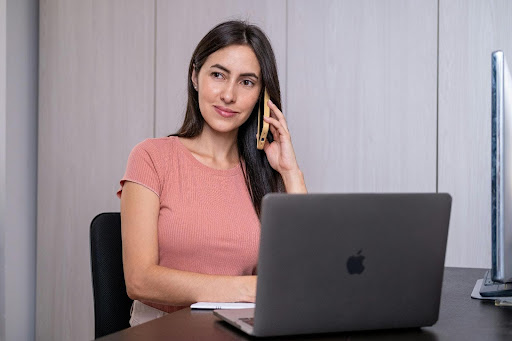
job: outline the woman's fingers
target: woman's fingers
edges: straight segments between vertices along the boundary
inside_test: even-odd
[[[273,132],[274,138],[276,138],[277,134],[288,137],[289,139],[289,134],[288,132],[281,123],[282,122],[272,117],[264,117],[264,120],[270,124],[270,129],[274,128],[275,132],[275,134],[273,130],[271,130],[272,134]]]
[[[268,103],[269,107],[271,110],[271,118],[273,113],[274,114],[276,119],[283,125],[284,129],[288,132],[288,129],[287,125],[286,120],[283,114],[271,100],[269,100]]]
[[[272,134],[274,138],[274,139],[278,139],[279,135],[277,129],[271,124],[270,123],[269,127]]]

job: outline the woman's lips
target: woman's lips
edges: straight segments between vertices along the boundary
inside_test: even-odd
[[[225,111],[220,108],[216,106],[214,106],[214,107],[218,114],[226,118],[228,118],[232,117],[238,113],[236,112]]]

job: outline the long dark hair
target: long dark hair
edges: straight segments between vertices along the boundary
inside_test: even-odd
[[[265,87],[272,102],[281,110],[281,96],[275,56],[269,40],[259,27],[242,21],[227,21],[216,26],[201,40],[193,53],[189,66],[188,79],[188,100],[184,122],[178,132],[168,136],[176,136],[186,138],[192,138],[197,136],[202,132],[204,121],[199,109],[198,96],[191,79],[194,68],[197,74],[210,54],[222,48],[232,45],[246,45],[252,48],[260,64],[262,79],[262,87],[261,98]],[[285,192],[282,176],[270,166],[264,151],[256,149],[257,120],[259,100],[246,122],[239,127],[237,138],[238,151],[246,183],[256,213],[260,218],[261,212],[261,202],[264,195],[270,192]],[[269,129],[268,136],[269,143],[273,141],[273,137]]]

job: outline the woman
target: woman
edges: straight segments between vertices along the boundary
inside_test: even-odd
[[[260,225],[259,219],[262,196],[270,192],[307,193],[304,180],[296,160],[285,118],[280,110],[281,104],[280,91],[275,59],[269,40],[258,27],[237,21],[229,21],[216,26],[200,42],[194,52],[190,64],[188,78],[188,103],[184,122],[177,134],[162,138],[148,139],[138,144],[131,152],[118,195],[121,199],[121,209],[124,271],[128,295],[134,300],[130,322],[132,326],[183,308],[197,301],[230,302],[254,302],[256,294],[256,272]],[[265,119],[270,125],[269,137],[262,151],[256,149],[258,105],[265,87],[270,97],[271,117]]]

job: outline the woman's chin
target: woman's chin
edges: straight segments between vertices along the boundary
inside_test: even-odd
[[[217,133],[224,134],[232,133],[233,131],[236,132],[240,126],[237,122],[232,122],[220,120],[215,120],[212,122],[205,121],[207,122],[205,122],[209,127],[211,130]]]
[[[216,122],[213,124],[209,124],[211,130],[217,133],[224,134],[232,133],[237,131],[239,127],[240,126],[231,123],[221,122]]]

